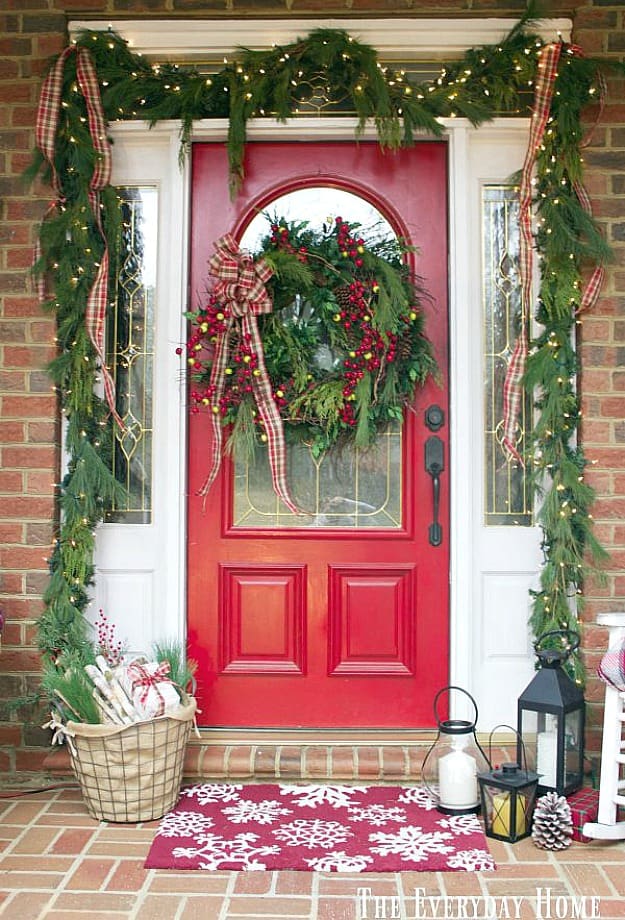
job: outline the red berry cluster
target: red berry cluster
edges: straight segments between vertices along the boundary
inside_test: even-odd
[[[351,234],[350,225],[339,216],[334,219],[337,227],[337,243],[343,257],[352,259],[357,268],[361,268],[364,263],[362,257],[365,251],[365,240],[359,237],[355,237]]]
[[[97,638],[98,654],[102,655],[111,667],[115,667],[120,664],[123,654],[123,643],[116,638],[114,624],[110,623],[105,613],[100,608],[98,618],[95,623]]]
[[[270,242],[277,248],[285,251],[295,256],[300,262],[305,263],[308,261],[308,252],[305,246],[301,246],[298,248],[294,247],[289,238],[289,231],[287,227],[276,224],[272,224]]]

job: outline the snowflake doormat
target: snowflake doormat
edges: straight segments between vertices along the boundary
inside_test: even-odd
[[[184,789],[176,807],[162,819],[145,864],[145,868],[220,870],[292,870],[338,872],[458,871],[492,870],[495,866],[479,822],[475,815],[445,816],[438,812],[428,791],[418,787],[375,787],[332,785],[240,785],[225,783],[203,783]]]

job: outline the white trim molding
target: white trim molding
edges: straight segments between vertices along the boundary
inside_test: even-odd
[[[112,29],[127,41],[132,50],[151,58],[192,61],[223,58],[241,47],[259,50],[291,43],[316,28],[339,29],[347,31],[355,39],[375,47],[382,58],[388,61],[446,60],[461,56],[464,51],[475,46],[494,44],[502,40],[518,20],[501,18],[471,19],[411,19],[394,17],[387,19],[331,18],[217,20],[78,20],[70,23],[69,31],[72,38],[85,29],[100,31]],[[533,30],[547,41],[570,40],[572,25],[571,19],[560,18],[536,21]]]

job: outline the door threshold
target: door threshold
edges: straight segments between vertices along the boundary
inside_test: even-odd
[[[433,729],[372,729],[288,728],[200,727],[201,740],[218,744],[234,745],[247,744],[304,745],[327,745],[338,746],[371,745],[398,746],[431,744],[438,733]]]

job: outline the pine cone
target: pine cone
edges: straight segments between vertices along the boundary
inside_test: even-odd
[[[351,292],[348,284],[334,288],[333,292],[338,306],[342,309],[349,309],[351,306],[350,298]]]
[[[555,792],[550,792],[538,799],[535,807],[533,820],[532,837],[534,843],[537,847],[548,850],[561,850],[567,848],[570,844],[573,831],[573,823],[571,809],[565,797],[559,795]]]

